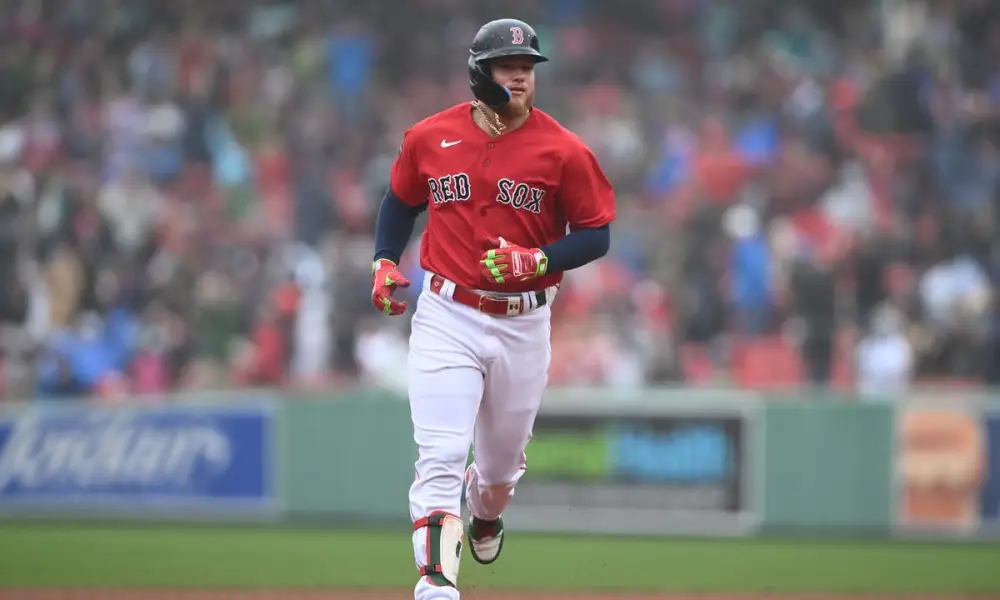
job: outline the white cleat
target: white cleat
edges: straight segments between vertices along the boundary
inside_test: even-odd
[[[502,517],[492,521],[481,520],[473,516],[469,518],[468,531],[468,545],[473,559],[480,564],[487,565],[495,561],[502,551],[504,539],[504,527]]]

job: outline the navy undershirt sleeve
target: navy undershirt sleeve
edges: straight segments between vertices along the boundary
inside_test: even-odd
[[[418,206],[410,206],[404,202],[389,188],[381,202],[375,226],[375,251],[374,260],[388,259],[398,264],[402,255],[412,235],[417,217],[428,208],[426,202]]]
[[[549,260],[547,272],[551,273],[572,270],[587,264],[604,256],[610,250],[610,227],[606,225],[599,228],[581,229],[572,231],[566,236],[549,245],[542,248]]]

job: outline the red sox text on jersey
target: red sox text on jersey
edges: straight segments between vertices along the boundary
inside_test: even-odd
[[[591,152],[579,138],[536,107],[522,127],[493,139],[474,123],[469,103],[463,103],[421,121],[407,131],[390,175],[393,192],[409,205],[429,204],[429,216],[420,251],[421,267],[466,287],[483,289],[477,263],[487,239],[503,238],[526,247],[542,247],[564,237],[567,224],[573,229],[603,227],[615,219],[613,190]],[[515,292],[542,288],[560,282],[562,273],[553,273],[528,282],[512,282],[494,287],[496,291]]]
[[[509,205],[518,210],[526,210],[536,214],[541,214],[541,202],[547,190],[534,187],[505,178],[501,178],[497,183],[497,189],[496,202]],[[471,187],[469,175],[463,173],[448,175],[438,178],[428,178],[427,183],[431,196],[431,200],[435,205],[450,202],[461,202],[469,200],[471,196]]]

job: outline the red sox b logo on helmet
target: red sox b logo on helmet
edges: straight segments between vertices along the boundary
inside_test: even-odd
[[[511,43],[516,44],[522,44],[524,41],[524,37],[522,28],[518,26],[514,26],[510,28],[512,35]]]

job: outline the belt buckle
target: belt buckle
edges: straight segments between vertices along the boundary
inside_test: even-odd
[[[478,302],[478,311],[485,314],[485,304],[487,301],[496,302],[502,302],[506,304],[506,316],[515,316],[522,313],[524,302],[522,297],[518,295],[504,296],[493,294],[480,294]]]
[[[510,317],[519,315],[523,313],[525,308],[525,301],[523,297],[519,295],[515,296],[509,296],[505,298],[507,306],[506,315]]]

